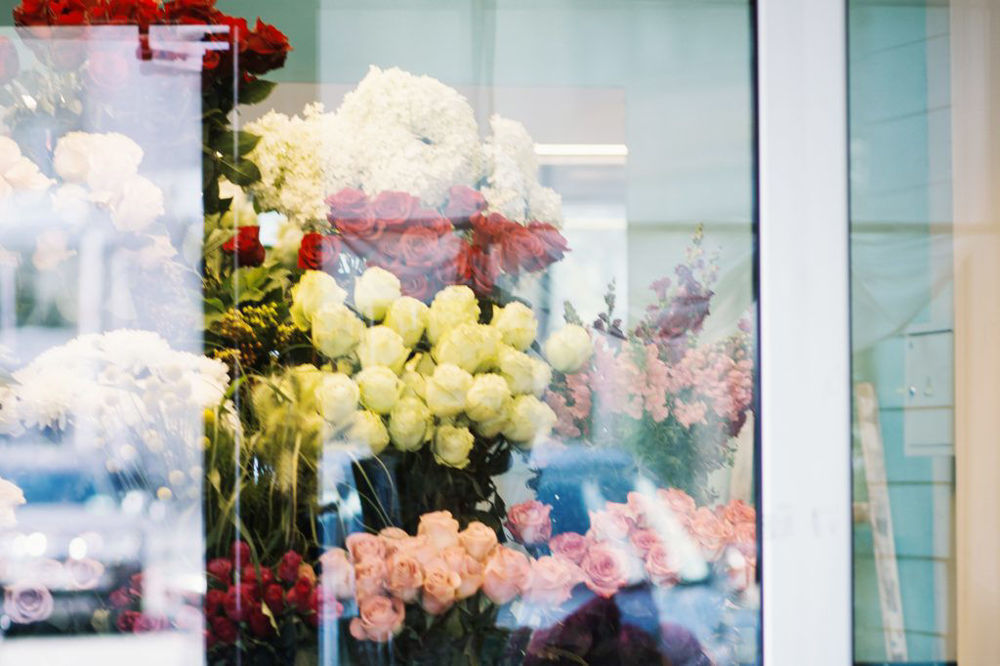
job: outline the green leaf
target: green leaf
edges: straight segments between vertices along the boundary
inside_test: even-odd
[[[245,186],[252,184],[260,180],[261,174],[257,166],[252,162],[246,159],[238,158],[235,163],[224,159],[219,159],[218,163],[222,173],[231,182],[236,185]]]
[[[228,130],[221,133],[212,140],[211,148],[224,155],[233,155],[235,150],[235,154],[241,157],[252,151],[260,140],[260,136],[243,131],[235,131]]]
[[[253,81],[245,82],[239,87],[239,97],[238,102],[241,104],[255,104],[264,101],[270,94],[276,85],[274,82],[258,79]]]

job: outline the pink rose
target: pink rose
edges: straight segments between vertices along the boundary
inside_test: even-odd
[[[7,587],[5,591],[3,609],[13,622],[17,624],[28,624],[46,620],[51,616],[54,609],[54,600],[49,590],[42,585],[28,582],[24,583],[16,583]]]
[[[656,530],[650,529],[636,529],[630,534],[629,539],[632,545],[640,557],[644,558],[654,546],[661,545],[662,541],[660,535]]]
[[[402,553],[414,558],[424,567],[437,556],[438,549],[433,546],[426,535],[418,535],[409,537],[399,542],[396,549],[396,553]]]
[[[741,500],[733,500],[719,509],[719,514],[721,518],[734,527],[742,523],[756,523],[756,510]]]
[[[627,556],[619,549],[606,543],[597,543],[590,548],[581,563],[585,583],[590,590],[603,597],[610,598],[623,586],[627,583]]]
[[[385,589],[388,571],[385,560],[380,559],[369,559],[355,564],[355,594],[358,599],[381,595]]]
[[[373,596],[360,600],[359,605],[359,616],[353,619],[350,624],[350,633],[356,640],[367,640],[381,642],[386,642],[401,631],[405,614],[405,608],[402,600],[381,596]]]
[[[646,555],[645,562],[646,571],[651,581],[655,584],[661,586],[671,586],[678,581],[678,570],[664,545],[658,544],[650,549]]]
[[[530,562],[524,554],[505,547],[499,546],[493,550],[486,562],[482,589],[489,599],[499,605],[507,603],[523,592],[529,581],[531,568]]]
[[[319,559],[322,570],[322,579],[323,587],[332,593],[336,598],[344,599],[354,596],[354,584],[355,574],[354,569],[348,558],[347,552],[340,548],[332,548],[321,555]]]
[[[438,511],[425,514],[420,518],[418,529],[418,536],[422,535],[427,537],[429,543],[438,550],[457,545],[459,541],[459,524],[449,511]]]
[[[400,542],[405,541],[409,536],[405,531],[397,527],[386,527],[379,532],[379,536],[382,540],[385,546],[385,553],[387,558],[396,552],[399,546]]]
[[[352,559],[356,564],[370,559],[384,559],[385,555],[385,544],[382,539],[375,535],[362,532],[349,535],[346,540],[347,549],[350,553]]]
[[[586,536],[596,542],[609,541],[624,541],[628,536],[632,528],[627,516],[620,512],[605,510],[603,511],[590,511],[590,520],[591,528]]]
[[[388,571],[387,580],[387,588],[391,594],[407,603],[414,602],[423,584],[423,569],[419,561],[403,552],[398,552],[388,558],[387,567]]]
[[[733,530],[732,543],[745,555],[749,555],[756,556],[756,524],[753,522],[743,522],[736,525]]]
[[[458,591],[462,581],[460,575],[446,566],[443,561],[435,561],[424,571],[422,605],[425,611],[432,615],[438,615],[449,609],[457,599]]]
[[[701,507],[695,511],[690,520],[689,529],[692,535],[701,548],[705,557],[711,560],[717,559],[731,534],[730,528],[707,507]]]
[[[566,559],[576,564],[580,563],[588,550],[590,543],[585,536],[572,532],[567,532],[556,536],[551,540],[549,545],[552,555]]]
[[[686,525],[690,518],[694,513],[696,509],[696,504],[693,498],[683,491],[675,488],[657,489],[657,497],[673,512],[675,516],[681,523]]]
[[[530,581],[524,593],[525,599],[534,603],[549,606],[558,606],[570,598],[574,587],[581,581],[582,575],[578,567],[566,559],[552,556],[543,556],[531,563]]]
[[[95,588],[104,574],[105,568],[103,564],[95,559],[85,558],[79,559],[71,558],[66,560],[64,567],[69,579],[69,581],[74,588],[80,590],[89,590]]]
[[[493,529],[478,521],[474,521],[468,524],[466,529],[459,533],[459,540],[462,546],[470,556],[479,561],[483,561],[497,544],[498,540],[496,534]]]
[[[482,585],[483,577],[483,567],[481,563],[470,555],[460,545],[443,550],[440,554],[440,559],[448,569],[459,574],[461,581],[457,594],[459,600],[465,599],[475,594]]]
[[[552,529],[550,514],[552,507],[537,500],[530,500],[510,507],[507,514],[507,525],[516,541],[529,545],[542,543],[550,540]]]

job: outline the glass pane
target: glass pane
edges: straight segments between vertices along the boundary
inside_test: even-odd
[[[955,581],[955,309],[953,263],[951,36],[948,2],[883,3],[850,2],[849,23],[853,376],[855,401],[854,482],[855,659],[859,663],[921,663],[956,660]]]
[[[127,134],[142,150],[139,168],[163,197],[164,239],[148,244],[177,274],[132,278],[128,262],[102,267],[79,246],[46,240],[36,226],[17,225],[5,247],[24,256],[0,287],[2,332],[15,341],[3,409],[35,398],[48,407],[78,372],[102,372],[102,357],[73,361],[82,334],[102,332],[103,354],[133,354],[110,378],[147,392],[131,422],[137,442],[119,441],[106,420],[71,427],[75,436],[129,450],[128,484],[151,483],[150,499],[133,510],[169,548],[144,546],[135,569],[148,582],[161,557],[178,569],[184,618],[162,611],[124,571],[105,569],[106,589],[87,592],[89,618],[61,625],[59,613],[77,596],[54,594],[53,611],[17,616],[17,577],[2,580],[10,599],[0,654],[44,655],[55,647],[43,637],[72,634],[88,645],[111,646],[129,638],[148,653],[151,641],[177,634],[197,643],[197,656],[169,663],[740,664],[760,662],[755,423],[756,326],[751,6],[742,2],[298,2],[108,3],[99,9],[26,2],[13,14],[20,24],[46,24],[31,38],[52,41],[47,24],[125,23],[83,32],[84,53],[70,84],[93,83],[93,102],[115,111],[69,129],[19,87],[28,67],[0,87],[12,112],[3,134],[40,169],[39,192],[9,198],[19,220],[67,188],[58,150],[70,129]],[[50,427],[14,412],[10,446],[52,438],[53,463],[32,456],[28,475],[0,456],[0,475],[24,491],[8,540],[24,560],[37,561],[30,523],[40,488],[59,488],[45,521],[65,520],[83,493],[60,476],[68,461]],[[73,167],[112,171],[137,150],[87,138]],[[189,87],[145,92],[116,68],[145,69],[151,61],[170,69],[159,78]],[[38,245],[80,266],[78,279],[38,277]],[[105,63],[91,44],[104,29],[130,35],[129,56]],[[42,388],[29,389],[25,369],[62,344]],[[150,413],[186,413],[185,432],[158,437]],[[27,30],[7,30],[18,63],[28,62]],[[104,448],[80,450],[82,463],[117,469]],[[58,293],[69,288],[78,318],[64,323]],[[88,198],[116,232],[114,202]],[[48,92],[63,70],[29,78]],[[47,344],[32,331],[57,327],[63,337]],[[48,607],[47,587],[20,601]],[[103,392],[79,393],[106,410]],[[176,292],[188,316],[167,307]]]

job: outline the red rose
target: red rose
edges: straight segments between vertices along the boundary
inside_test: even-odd
[[[238,586],[231,586],[227,592],[224,603],[225,614],[231,619],[238,622],[246,620],[250,609],[254,605],[257,595],[253,585],[247,584],[242,584]]]
[[[227,558],[216,558],[208,562],[206,568],[208,573],[222,583],[227,584],[232,583],[232,577],[233,565],[232,561]]]
[[[458,261],[458,273],[462,280],[480,296],[489,296],[500,273],[500,259],[498,254],[478,245],[472,246],[465,243]]]
[[[486,205],[485,199],[479,191],[463,185],[454,185],[449,190],[449,198],[444,213],[445,217],[459,221],[464,221],[474,214],[483,210]]]
[[[311,591],[307,605],[308,612],[303,619],[307,623],[314,628],[318,626],[320,622],[329,623],[336,621],[343,612],[343,607],[331,590],[318,586]]]
[[[247,563],[251,561],[251,550],[249,545],[244,541],[240,540],[233,543],[230,550],[230,556],[233,561],[242,564]]]
[[[393,227],[402,225],[415,213],[420,210],[420,200],[404,192],[386,191],[378,194],[372,202],[372,213],[376,219],[381,220],[384,227]]]
[[[145,614],[141,614],[135,620],[133,626],[133,632],[138,633],[163,630],[169,627],[169,623],[165,617]]]
[[[245,54],[243,60],[246,70],[254,74],[263,74],[271,70],[282,67],[291,48],[287,38],[282,32],[273,26],[263,23],[259,17],[253,32],[248,35]]]
[[[236,256],[237,264],[241,266],[258,266],[263,263],[265,256],[265,249],[259,239],[260,226],[245,226],[237,228],[237,234],[223,244],[222,250]]]
[[[227,618],[220,616],[210,618],[211,629],[216,639],[223,644],[231,645],[237,640],[238,634],[237,625]]]
[[[129,586],[128,590],[130,594],[136,597],[141,597],[143,588],[143,577],[142,573],[136,573],[131,576],[129,580]]]
[[[83,0],[49,0],[48,7],[51,18],[52,25],[77,26],[87,24],[88,8],[88,3]]]
[[[266,586],[275,580],[273,574],[269,568],[260,566],[259,573],[256,565],[249,563],[243,567],[241,575],[241,582],[256,584],[262,587]]]
[[[523,268],[529,271],[538,270],[544,266],[545,247],[541,240],[527,228],[513,223],[506,231],[501,241],[501,259],[503,270],[508,273],[516,275]]]
[[[298,268],[305,270],[321,270],[334,268],[340,253],[341,238],[334,236],[328,236],[312,232],[304,235],[300,245],[298,256]]]
[[[205,593],[204,603],[204,607],[206,615],[210,616],[218,614],[226,600],[226,592],[218,589],[210,589]]]
[[[301,612],[308,611],[309,598],[314,586],[310,580],[304,577],[300,577],[292,588],[287,593],[285,598],[287,605]]]
[[[131,604],[132,599],[126,588],[122,587],[113,591],[109,596],[110,601],[113,607],[118,608],[126,608]]]
[[[280,584],[272,583],[265,588],[263,596],[263,600],[274,613],[280,613],[284,608],[284,591]]]
[[[412,297],[418,300],[425,301],[429,299],[436,291],[433,287],[434,283],[429,278],[427,274],[423,272],[414,272],[398,276],[401,283],[401,290],[404,295]]]
[[[439,237],[433,230],[420,226],[414,226],[406,229],[399,237],[399,255],[408,266],[415,267],[431,266],[436,263]]]
[[[528,224],[528,230],[536,236],[544,247],[546,263],[549,264],[562,259],[569,250],[567,241],[553,224],[541,222],[532,222]]]
[[[165,4],[163,8],[165,19],[171,22],[189,25],[207,25],[214,24],[220,13],[215,7],[216,0],[174,0]]]
[[[278,578],[283,581],[289,584],[295,582],[298,578],[298,574],[299,566],[302,562],[302,556],[294,551],[288,551],[282,557],[277,569]]]
[[[339,219],[354,219],[371,217],[367,195],[363,191],[353,188],[344,188],[335,194],[328,197],[325,201],[330,208],[328,218],[333,224]]]
[[[0,85],[4,84],[14,79],[19,73],[19,60],[16,49],[8,37],[4,36],[0,36]]]
[[[473,230],[473,243],[485,248],[500,242],[511,228],[521,226],[506,219],[502,214],[494,212],[487,215],[477,213],[471,216],[470,220]]]
[[[270,620],[265,614],[259,606],[252,608],[248,618],[248,622],[250,629],[254,636],[263,639],[270,638],[275,635],[275,629]]]
[[[124,25],[137,24],[144,33],[152,23],[162,23],[165,17],[157,0],[109,0],[105,2],[93,5],[89,11],[90,22],[94,24],[105,24]]]
[[[124,633],[131,633],[134,629],[137,621],[141,615],[139,612],[131,610],[125,610],[119,614],[116,620],[116,626],[118,630]]]
[[[16,25],[21,26],[27,26],[48,25],[48,4],[47,0],[22,0],[21,4],[13,10],[13,18]]]

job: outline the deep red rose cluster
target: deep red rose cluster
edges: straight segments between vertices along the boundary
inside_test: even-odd
[[[369,265],[384,268],[399,277],[404,294],[423,300],[429,299],[445,285],[466,284],[483,297],[489,295],[502,272],[515,275],[522,271],[537,271],[562,258],[567,250],[566,241],[553,225],[537,221],[524,225],[513,222],[496,213],[484,215],[485,201],[477,190],[463,186],[453,186],[442,210],[427,207],[417,198],[403,192],[385,191],[372,197],[357,189],[344,189],[328,198],[328,220],[337,234],[306,233],[299,251],[299,268],[330,271],[336,265],[340,254],[346,250]]]
[[[121,633],[142,633],[166,629],[171,626],[170,622],[165,616],[146,613],[142,611],[143,577],[140,572],[130,577],[128,583],[114,590],[110,594],[109,599],[115,614],[114,619],[115,626]]]
[[[265,249],[259,239],[260,226],[246,226],[237,228],[237,233],[221,246],[223,251],[235,257],[237,265],[254,267],[262,264],[265,258]]]
[[[282,66],[291,48],[286,36],[273,26],[264,23],[258,18],[255,26],[251,31],[245,19],[228,15],[215,8],[215,0],[172,0],[164,3],[159,0],[23,0],[12,12],[16,25],[33,27],[48,26],[137,25],[142,36],[142,57],[148,59],[153,56],[148,44],[148,33],[150,25],[196,25],[229,26],[229,31],[213,32],[205,38],[210,42],[229,43],[232,47],[223,49],[211,48],[205,50],[203,66],[207,70],[219,70],[223,75],[231,69],[233,52],[238,52],[241,74],[246,78],[251,78]]]

